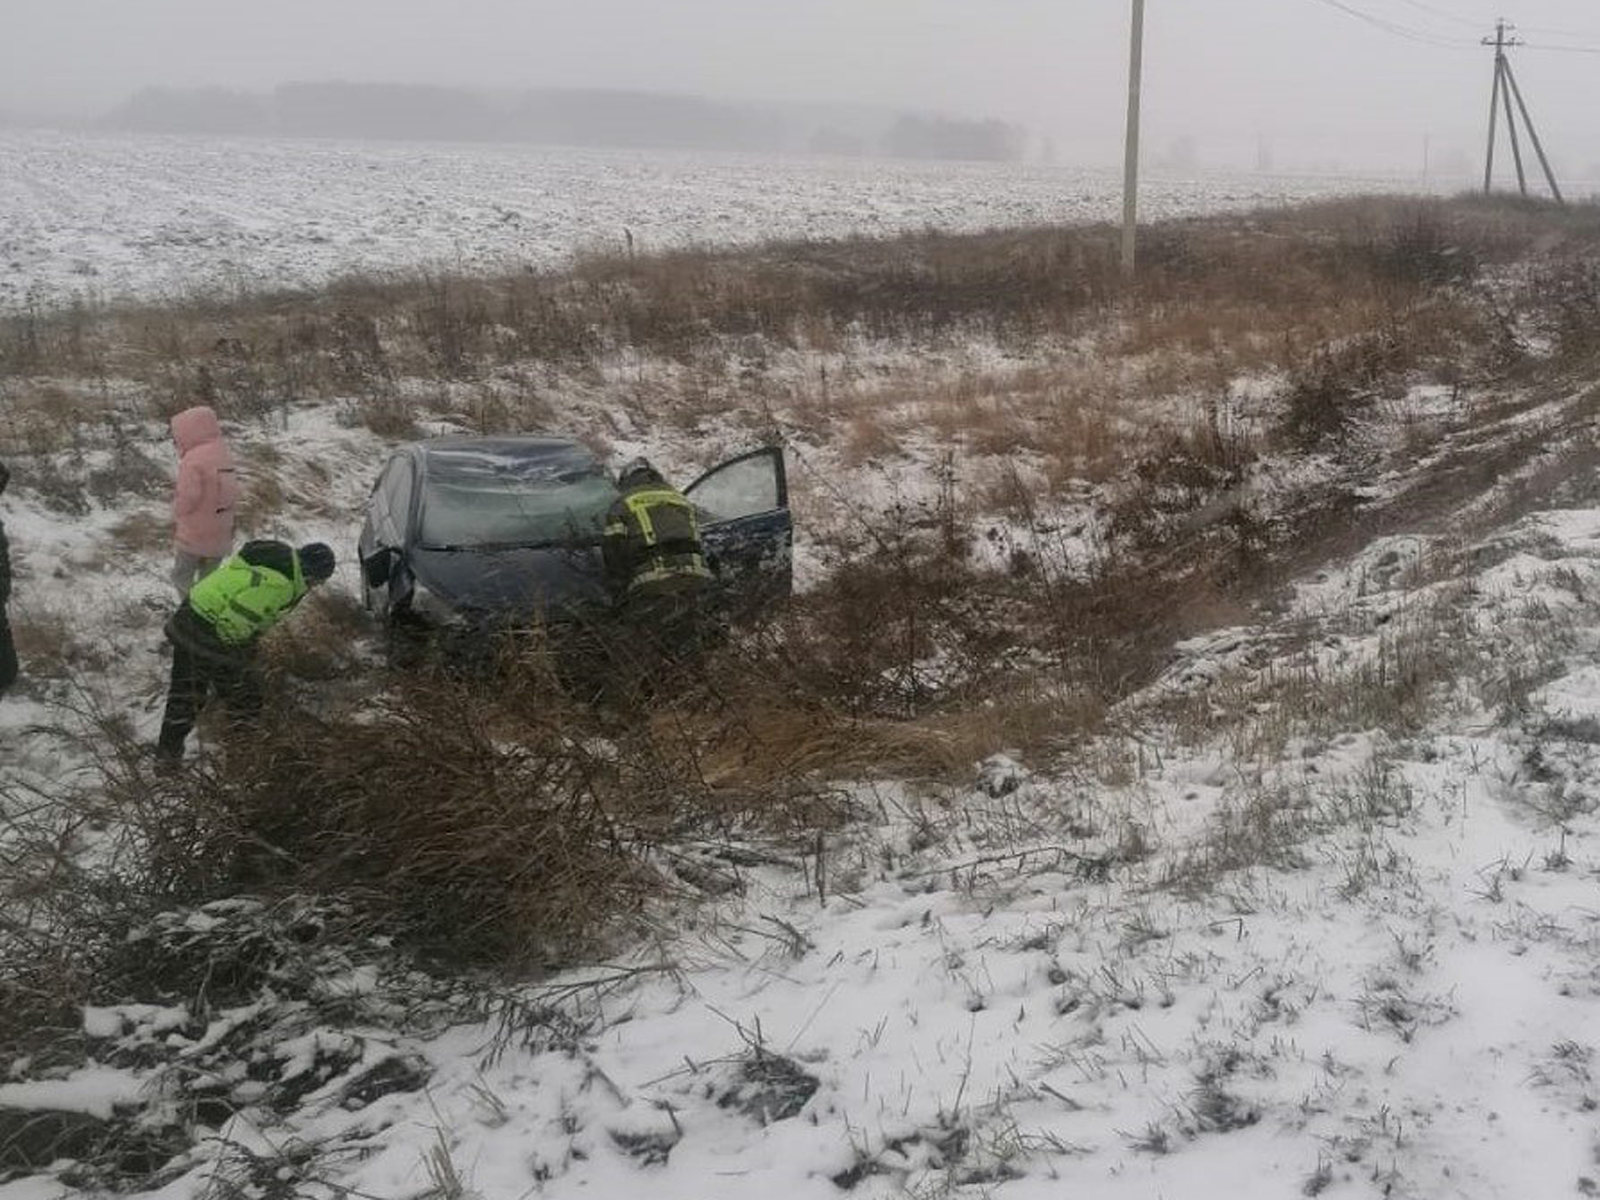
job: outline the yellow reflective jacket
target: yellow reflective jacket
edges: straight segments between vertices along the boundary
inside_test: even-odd
[[[232,647],[249,644],[274,625],[308,594],[298,554],[289,547],[269,542],[252,542],[194,585],[189,594],[188,605],[208,624],[221,642]],[[273,566],[263,565],[262,558],[277,559],[288,572]],[[287,552],[288,555],[261,553],[268,548]]]

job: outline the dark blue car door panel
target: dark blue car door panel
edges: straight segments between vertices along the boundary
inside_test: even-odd
[[[788,504],[787,481],[782,448],[768,447],[738,457],[713,468],[688,487],[684,494],[695,504],[701,524],[701,536],[709,565],[715,574],[724,603],[736,613],[749,614],[788,596],[792,588],[793,521]]]
[[[790,511],[785,508],[766,513],[715,523],[702,528],[702,541],[708,562],[728,606],[738,612],[752,612],[787,597],[792,589],[792,551],[793,527]]]

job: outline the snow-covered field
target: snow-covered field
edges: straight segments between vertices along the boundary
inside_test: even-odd
[[[1120,176],[1047,166],[796,159],[520,147],[83,135],[34,131],[0,131],[0,311],[61,305],[75,296],[161,298],[192,292],[314,283],[340,274],[434,267],[463,270],[556,265],[584,247],[622,247],[630,232],[638,249],[919,230],[930,227],[951,230],[1115,219],[1120,213]],[[1174,179],[1151,175],[1142,191],[1142,216],[1152,220],[1361,192],[1416,190],[1417,182],[1367,178],[1230,176]]]

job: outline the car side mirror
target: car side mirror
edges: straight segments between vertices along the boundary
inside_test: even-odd
[[[388,583],[401,556],[398,550],[392,547],[379,550],[363,560],[363,571],[367,585],[373,588],[382,587]]]

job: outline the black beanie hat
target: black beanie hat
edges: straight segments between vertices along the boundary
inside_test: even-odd
[[[319,542],[302,546],[297,552],[301,567],[302,574],[306,581],[319,583],[325,581],[332,576],[336,563],[334,551],[327,545]]]

